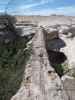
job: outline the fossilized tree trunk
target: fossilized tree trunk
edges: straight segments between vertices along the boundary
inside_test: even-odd
[[[44,37],[45,39],[43,32],[41,28],[40,27],[37,31],[37,32],[33,39],[32,44],[32,54],[30,60],[27,65],[26,64],[25,71],[23,81],[21,87],[15,96],[13,96],[11,100],[68,100],[66,94],[62,94],[64,93],[63,91],[63,87],[61,83],[61,81],[57,74],[56,74],[54,70],[50,65],[49,63],[47,54],[45,45],[45,41]]]

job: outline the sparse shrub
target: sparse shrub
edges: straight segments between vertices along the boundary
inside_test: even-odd
[[[58,74],[60,77],[64,74],[64,69],[63,65],[59,64],[58,64],[56,65],[55,66],[55,70]]]
[[[67,73],[69,70],[68,64],[66,63],[62,63],[64,64],[59,64],[55,65],[55,69],[58,74],[60,77]]]

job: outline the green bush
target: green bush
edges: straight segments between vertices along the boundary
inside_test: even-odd
[[[0,100],[10,100],[10,97],[16,93],[19,88],[22,81],[23,75],[25,69],[25,65],[29,58],[31,54],[31,46],[29,49],[25,50],[24,50],[26,47],[27,40],[24,38],[19,38],[13,42],[7,44],[3,43],[0,43]]]
[[[64,66],[61,64],[57,64],[56,66],[55,64],[55,69],[59,76],[61,77],[64,73]]]

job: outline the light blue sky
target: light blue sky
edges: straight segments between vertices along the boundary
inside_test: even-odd
[[[75,15],[75,0],[0,0],[0,12],[4,12],[6,10],[4,9],[8,7],[7,12],[10,13],[14,14],[29,15],[43,15],[58,14],[71,15]]]

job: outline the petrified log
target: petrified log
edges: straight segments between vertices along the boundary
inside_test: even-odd
[[[61,83],[61,81],[59,77],[55,72],[54,70],[49,63],[48,57],[45,46],[44,35],[42,31],[43,30],[39,28],[33,39],[32,44],[32,53],[31,58],[26,67],[23,80],[21,86],[21,87],[15,96],[12,97],[11,100],[68,100],[66,94],[63,92],[63,88],[61,87],[63,87]],[[64,93],[64,95],[62,94]]]

